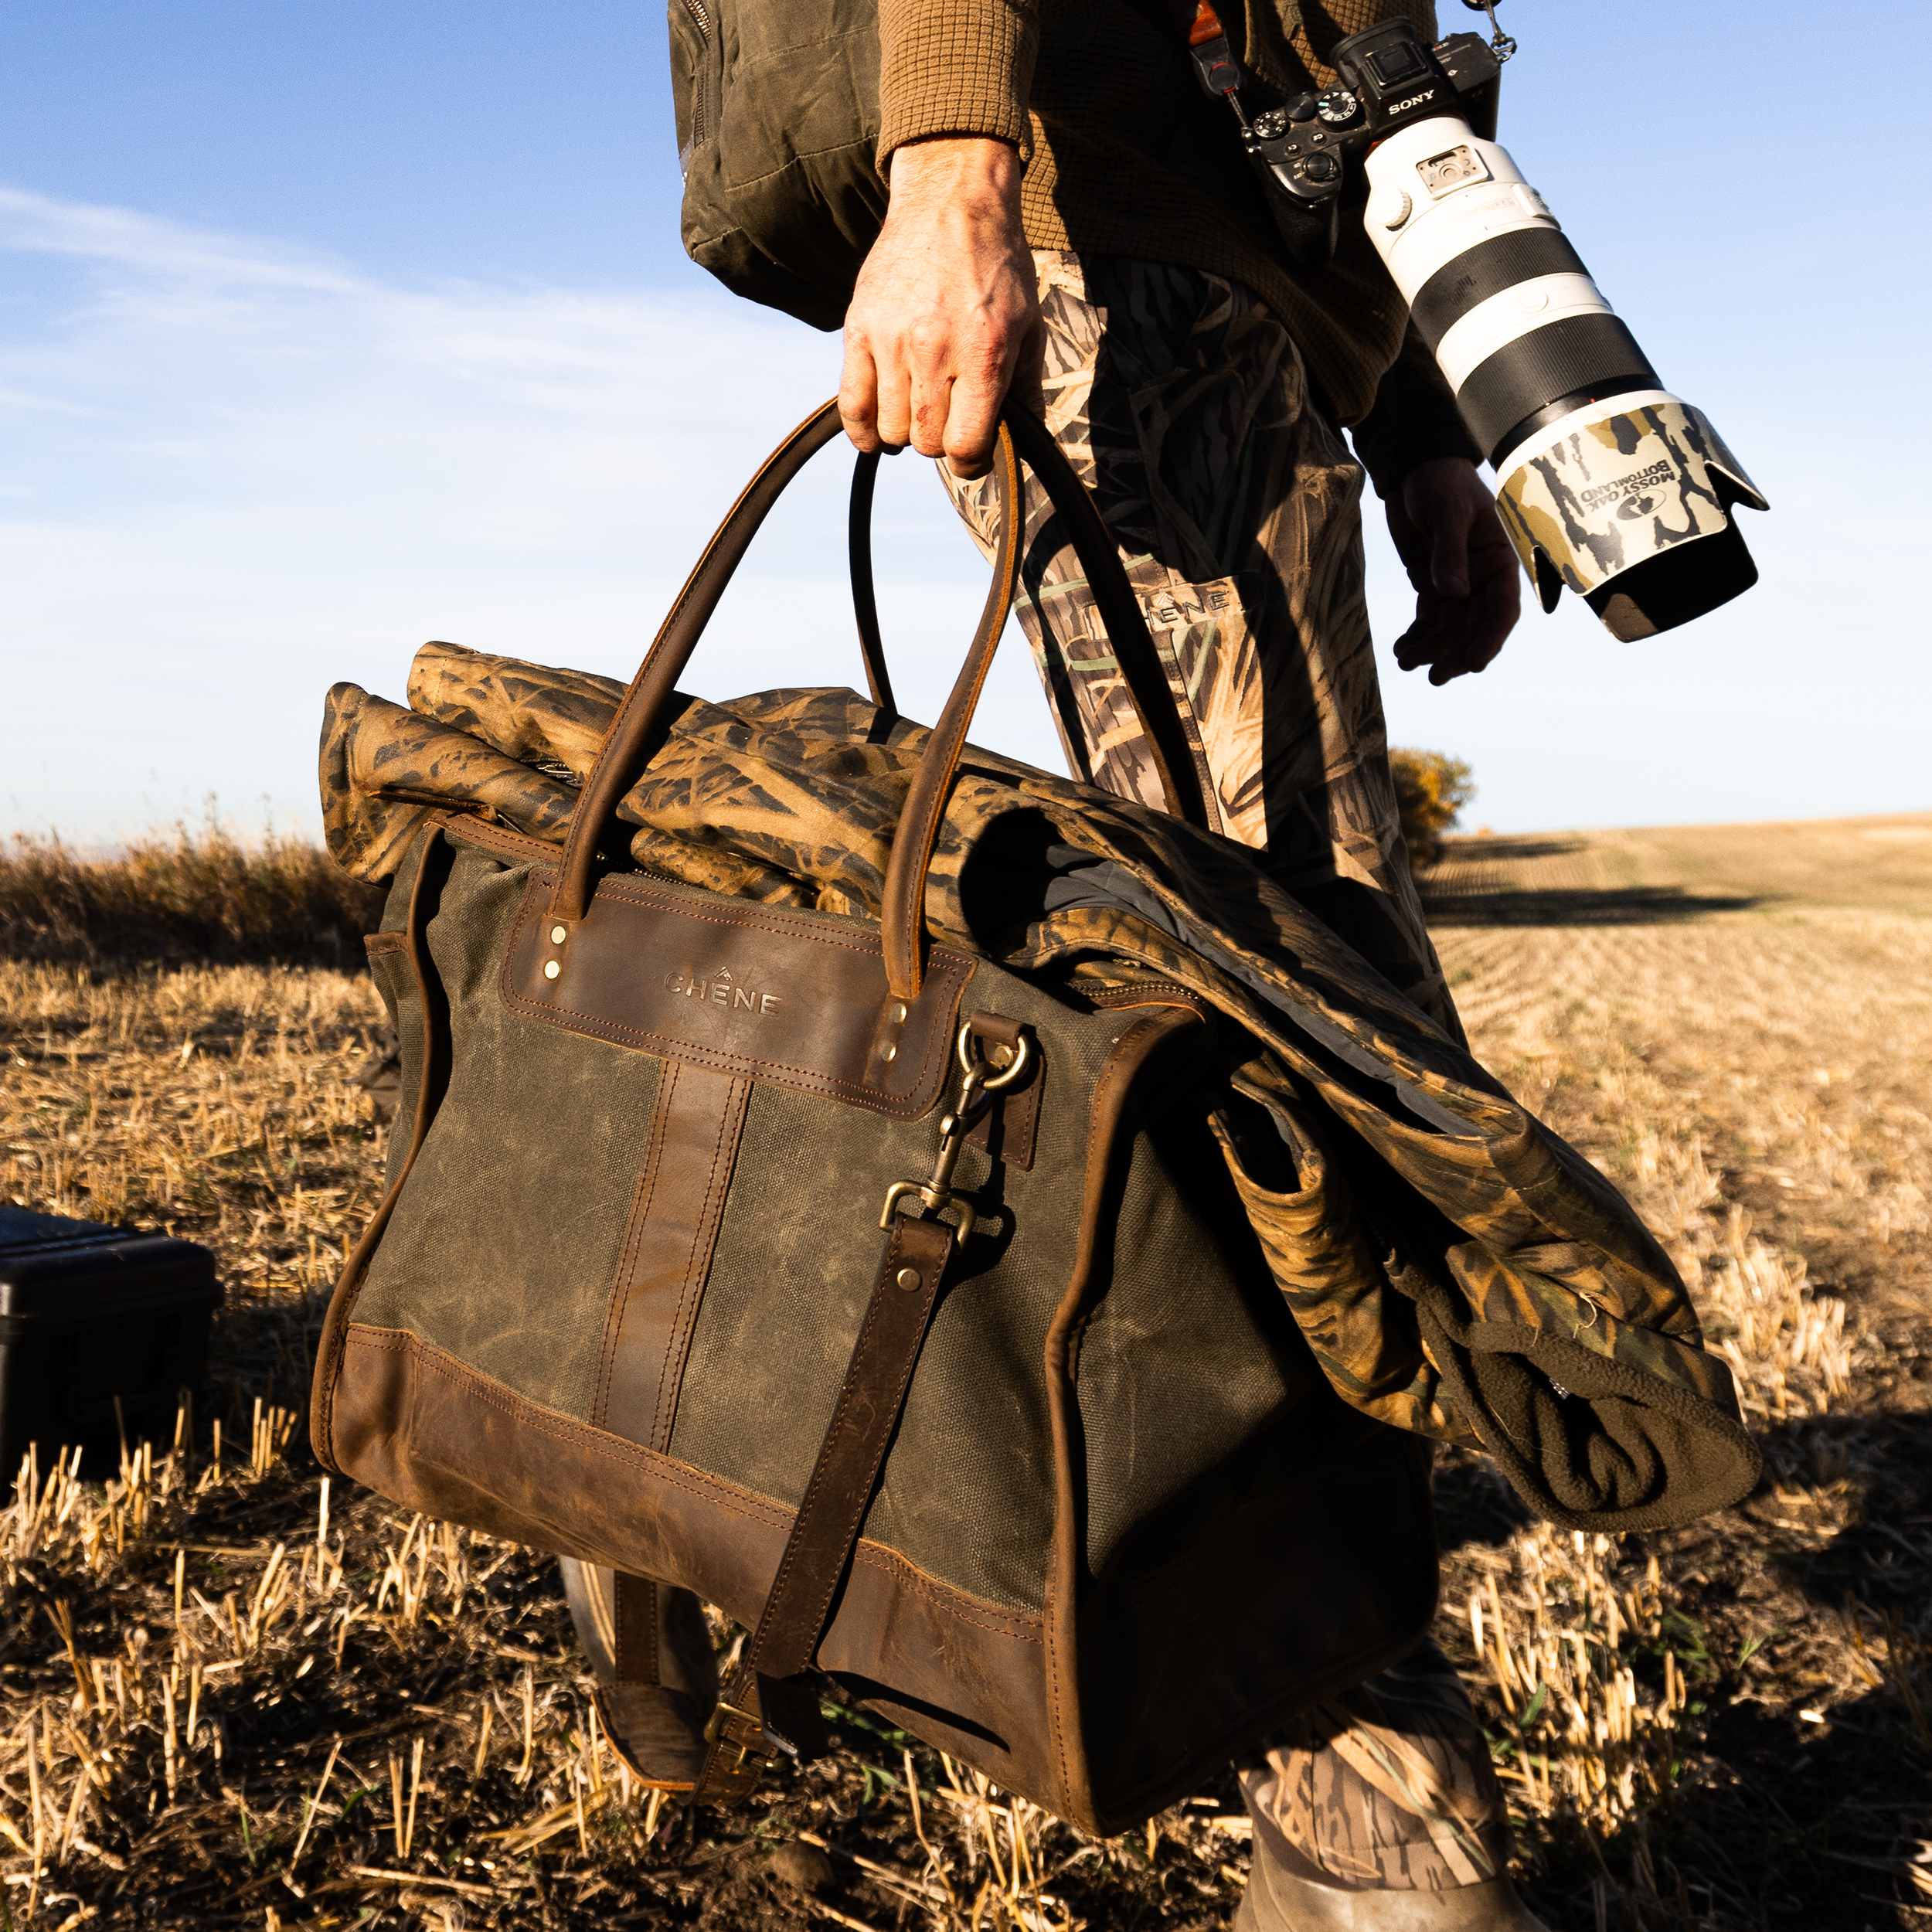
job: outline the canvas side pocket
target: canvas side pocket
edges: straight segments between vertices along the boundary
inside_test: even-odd
[[[1332,1386],[1352,1406],[1386,1423],[1440,1440],[1478,1444],[1478,1439],[1442,1397],[1440,1377],[1423,1348],[1412,1304],[1389,1284],[1342,1178],[1325,1153],[1302,1104],[1277,1077],[1264,1073],[1261,1082],[1235,1077],[1233,1098],[1209,1120],[1268,1266],[1301,1332]]]

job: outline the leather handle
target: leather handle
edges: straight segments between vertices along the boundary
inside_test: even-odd
[[[882,899],[882,942],[889,988],[898,999],[909,1002],[918,995],[923,975],[923,909],[926,876],[967,735],[1016,588],[1024,532],[1017,455],[1005,410],[993,457],[1000,518],[992,586],[960,674],[912,778],[893,840]]]
[[[734,503],[682,588],[612,719],[574,810],[549,910],[551,918],[572,926],[585,917],[591,896],[597,843],[631,781],[658,748],[675,685],[739,563],[777,498],[807,462],[841,427],[836,400],[823,406],[798,426],[766,461]]]
[[[1018,466],[1021,449],[1061,515],[1091,583],[1171,811],[1198,826],[1209,825],[1203,791],[1168,685],[1111,535],[1045,426],[1017,405],[1004,407],[994,465],[1000,529],[988,595],[953,691],[912,780],[893,845],[882,905],[883,943],[889,990],[902,1000],[915,998],[923,982],[924,880],[968,731],[1016,588],[1025,529]],[[661,743],[675,686],[740,561],[781,492],[841,427],[835,400],[801,422],[768,458],[732,508],[682,589],[612,719],[573,815],[549,912],[553,920],[573,926],[588,913],[597,841],[630,783]],[[869,509],[876,459],[855,483],[849,528],[856,615],[875,702],[891,706],[869,566]]]
[[[1204,788],[1210,777],[1189,744],[1165,670],[1113,539],[1092,499],[1051,434],[1030,412],[1015,406],[1004,413],[1021,457],[1045,488],[1080,560],[1151,755],[1168,812],[1204,829],[1219,829],[1206,807]],[[876,705],[896,714],[876,607],[870,543],[871,515],[879,456],[861,454],[855,467],[849,519],[849,553],[855,614],[869,689]]]
[[[875,706],[893,717],[898,715],[880,632],[871,557],[870,532],[872,505],[880,456],[879,452],[861,452],[855,460],[849,506],[849,572],[855,620],[869,694]]]

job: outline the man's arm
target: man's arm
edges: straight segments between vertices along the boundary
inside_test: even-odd
[[[881,128],[877,160],[891,187],[886,221],[862,268],[847,314],[840,404],[847,433],[862,451],[912,447],[927,456],[944,455],[959,475],[980,475],[989,467],[998,406],[1023,363],[1022,393],[1036,379],[1040,337],[1034,270],[1019,212],[1020,182],[1032,137],[1029,106],[1038,39],[1037,0],[879,0]]]
[[[1373,410],[1352,433],[1357,451],[1385,503],[1389,532],[1417,595],[1417,618],[1393,648],[1397,663],[1406,671],[1427,664],[1434,685],[1483,669],[1495,658],[1519,615],[1521,587],[1517,563],[1488,490],[1476,471],[1478,454],[1432,358],[1410,332],[1400,357],[1384,376]]]

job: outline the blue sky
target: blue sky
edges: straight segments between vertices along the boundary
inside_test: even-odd
[[[653,7],[414,0],[403,6],[0,2],[0,635],[9,716],[0,823],[104,840],[218,800],[234,818],[313,825],[313,739],[323,689],[342,677],[400,697],[411,651],[431,636],[627,675],[714,519],[777,434],[836,387],[837,342],[728,298],[682,257],[662,18]],[[1503,829],[1926,809],[1927,417],[1922,360],[1925,233],[1906,118],[1858,102],[1878,76],[1839,66],[1816,9],[1786,3],[1600,8],[1504,0],[1523,51],[1507,73],[1503,136],[1674,389],[1707,410],[1774,504],[1746,527],[1764,581],[1726,611],[1644,645],[1617,645],[1571,599],[1550,619],[1532,611],[1488,675],[1437,692],[1388,662],[1405,601],[1372,507],[1369,565],[1393,737],[1468,757],[1482,789],[1471,820]],[[764,539],[687,681],[714,697],[781,683],[857,681],[842,577],[842,464],[828,457]],[[883,504],[883,604],[907,709],[931,716],[979,596],[979,564],[921,464],[889,464]],[[1006,650],[975,736],[1046,764],[1058,760],[1023,652]],[[1896,0],[1860,12],[1859,46],[1915,44],[1923,18]],[[1820,98],[1845,104],[1842,130],[1816,117]],[[1445,29],[1476,20],[1443,0]]]

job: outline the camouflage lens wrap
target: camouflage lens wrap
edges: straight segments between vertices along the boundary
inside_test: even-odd
[[[1767,504],[1702,412],[1664,392],[1652,391],[1588,406],[1563,419],[1503,460],[1497,506],[1513,546],[1549,611],[1565,586],[1580,596],[1677,546],[1724,532],[1734,502],[1764,510]]]

